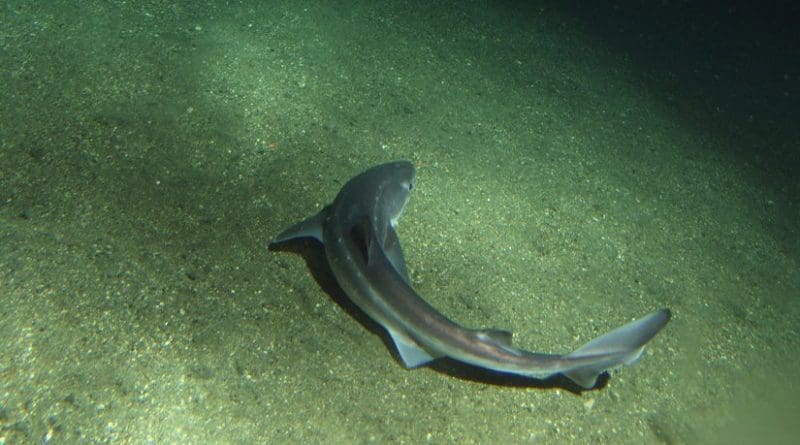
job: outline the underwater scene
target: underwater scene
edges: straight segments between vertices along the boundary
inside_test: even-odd
[[[789,444],[800,433],[800,190],[800,5],[792,2],[579,1],[53,1],[7,0],[0,10],[0,444],[490,444]]]

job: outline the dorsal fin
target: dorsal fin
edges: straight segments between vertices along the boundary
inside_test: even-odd
[[[386,255],[391,263],[397,271],[404,279],[408,283],[410,283],[406,263],[400,242],[394,229],[390,226],[387,232],[386,239],[384,243],[384,248]]]
[[[372,253],[373,246],[375,243],[374,237],[371,232],[371,226],[368,218],[363,218],[351,225],[349,234],[352,240],[357,247],[362,259],[366,264],[370,264],[370,257]]]
[[[497,329],[481,329],[477,331],[478,336],[485,340],[491,341],[496,343],[504,347],[508,348],[512,348],[512,340],[513,334],[509,331]]]

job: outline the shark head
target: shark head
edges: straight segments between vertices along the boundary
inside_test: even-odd
[[[281,242],[292,237],[313,236],[327,245],[329,242],[341,245],[344,240],[351,240],[353,246],[358,246],[351,253],[360,253],[366,262],[380,254],[386,254],[394,266],[405,276],[405,263],[395,229],[397,222],[410,198],[410,194],[414,186],[415,168],[413,164],[407,161],[396,161],[373,167],[350,179],[342,188],[333,203],[317,215],[300,224],[300,229],[293,227],[278,236],[274,242]],[[340,264],[335,259],[332,264]]]
[[[353,226],[360,230],[366,228],[376,234],[376,238],[382,243],[396,225],[409,199],[415,177],[415,166],[407,161],[397,161],[375,166],[352,178],[343,187],[332,204],[322,209],[319,213],[288,228],[271,241],[271,244],[278,244],[295,238],[312,237],[324,243],[323,227],[328,225]],[[360,235],[362,240],[368,239],[370,235],[366,232]]]
[[[358,214],[369,214],[372,223],[378,231],[390,224],[394,228],[410,197],[411,192],[414,186],[415,168],[411,162],[405,161],[397,161],[379,165],[371,168],[351,179],[343,188],[339,195],[348,198],[350,217],[354,217]]]
[[[400,161],[382,165],[386,170],[384,178],[382,193],[380,195],[380,205],[384,213],[389,220],[392,227],[396,227],[397,222],[403,211],[409,199],[414,186],[415,170],[413,164],[405,161]]]

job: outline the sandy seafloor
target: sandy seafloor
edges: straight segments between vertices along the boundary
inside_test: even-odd
[[[0,444],[52,443],[175,444],[331,443],[789,443],[797,438],[800,295],[798,154],[800,75],[795,6],[763,10],[737,3],[627,2],[551,2],[197,1],[8,1],[0,9]],[[279,252],[266,250],[270,237],[329,202],[346,180],[370,165],[405,158],[418,165],[417,187],[398,228],[414,284],[422,296],[464,326],[511,329],[517,344],[531,350],[566,353],[592,337],[664,306],[675,316],[637,365],[612,372],[600,388],[579,393],[559,379],[528,381],[481,373],[449,363],[410,371],[401,367],[377,329],[352,310],[326,269],[321,249],[307,242]]]

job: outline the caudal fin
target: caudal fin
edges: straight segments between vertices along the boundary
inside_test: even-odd
[[[641,356],[647,343],[664,327],[671,317],[671,311],[667,309],[662,309],[646,316],[620,327],[589,342],[564,357],[568,362],[571,358],[583,363],[562,373],[580,386],[588,389],[594,387],[600,374],[609,369],[624,365],[634,364]],[[593,356],[597,360],[590,360]]]

